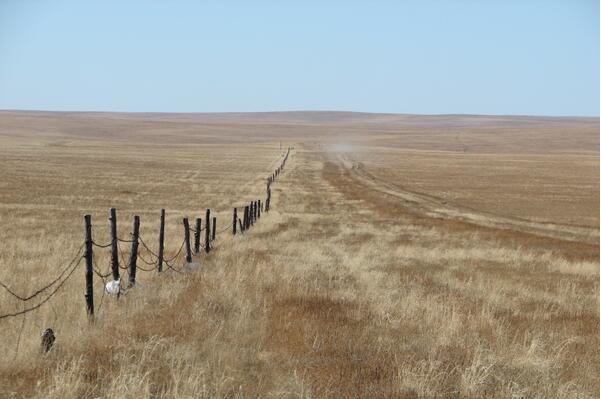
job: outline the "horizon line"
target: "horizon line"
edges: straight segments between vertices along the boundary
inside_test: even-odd
[[[581,115],[569,114],[557,115],[537,114],[481,113],[483,114],[469,113],[413,113],[391,112],[381,112],[363,111],[308,109],[280,110],[260,111],[113,111],[91,110],[59,110],[37,109],[0,109],[0,112],[28,112],[51,113],[69,113],[92,114],[185,114],[190,115],[225,114],[270,114],[279,113],[283,114],[288,113],[336,113],[377,115],[420,116],[461,116],[484,117],[527,117],[560,118],[601,118],[601,115]]]

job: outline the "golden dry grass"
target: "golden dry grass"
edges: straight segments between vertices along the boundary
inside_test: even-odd
[[[264,195],[264,179],[280,157],[279,141],[296,146],[283,175],[273,187],[273,210],[244,236],[220,235],[214,253],[198,257],[203,270],[193,273],[139,274],[139,285],[119,300],[105,297],[95,324],[87,324],[83,296],[83,269],[79,270],[53,300],[36,312],[0,322],[5,351],[0,363],[0,397],[113,398],[162,397],[461,397],[570,398],[599,396],[599,188],[598,121],[579,119],[432,117],[322,113],[247,115],[143,115],[20,113],[5,112],[0,115],[1,222],[0,277],[20,292],[29,292],[51,278],[83,241],[83,213],[92,213],[97,241],[107,242],[108,207],[118,208],[121,235],[128,234],[133,213],[141,215],[143,237],[157,237],[159,208],[167,208],[167,247],[172,254],[181,241],[181,217],[202,215],[205,206],[216,210],[220,224],[230,220],[231,207]],[[48,326],[57,332],[57,346],[48,356],[38,354],[39,334]],[[0,313],[23,306],[4,293],[0,294]],[[457,128],[470,148],[453,148]],[[494,172],[508,167],[522,185]],[[533,172],[518,165],[545,162]],[[98,263],[107,268],[107,253],[98,253]],[[96,304],[100,302],[101,284],[96,284]]]

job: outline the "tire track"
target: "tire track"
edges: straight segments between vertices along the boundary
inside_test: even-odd
[[[408,190],[378,178],[365,169],[362,163],[355,160],[348,156],[339,155],[336,162],[356,181],[364,187],[400,201],[409,209],[420,214],[435,218],[455,219],[473,224],[500,229],[515,230],[532,234],[570,241],[578,241],[593,244],[599,244],[599,231],[591,228],[549,223],[543,223],[486,213],[448,203],[440,198]]]

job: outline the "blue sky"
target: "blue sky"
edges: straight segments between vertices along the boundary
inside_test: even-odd
[[[435,114],[446,113],[560,115],[599,115],[599,2],[578,0],[550,1],[328,1],[77,1],[21,1],[1,0],[0,5],[0,109],[21,109],[174,112],[325,110]]]

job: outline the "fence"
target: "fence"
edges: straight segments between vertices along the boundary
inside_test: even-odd
[[[104,288],[99,308],[106,293],[118,296],[127,291],[123,286],[121,273],[128,273],[127,289],[135,286],[138,271],[145,272],[163,272],[165,268],[181,274],[186,267],[193,269],[193,253],[200,254],[203,249],[207,255],[213,249],[217,234],[231,229],[233,235],[246,233],[262,217],[262,213],[268,213],[271,206],[271,187],[284,168],[291,150],[289,146],[278,167],[267,178],[266,197],[264,202],[260,200],[251,201],[243,207],[243,217],[239,217],[237,208],[233,207],[233,216],[231,224],[226,224],[221,230],[217,230],[217,217],[211,217],[211,209],[206,209],[204,228],[201,218],[196,218],[194,228],[190,227],[189,218],[183,218],[183,240],[175,254],[169,258],[165,258],[165,209],[160,210],[160,224],[157,252],[153,251],[140,234],[140,218],[135,214],[132,228],[131,239],[123,239],[118,237],[117,212],[115,208],[110,209],[110,225],[111,241],[105,244],[94,242],[93,235],[92,217],[88,214],[84,216],[85,240],[69,263],[56,278],[27,296],[18,294],[5,283],[0,282],[0,286],[16,299],[26,304],[42,295],[46,296],[39,302],[24,309],[0,315],[0,320],[25,314],[41,307],[53,297],[73,275],[83,260],[85,260],[85,305],[87,314],[90,320],[94,319],[95,308],[94,299],[94,275],[102,280]],[[95,248],[101,249],[110,248],[110,270],[103,274],[99,269],[95,257]],[[52,330],[48,329],[44,334],[42,345],[47,352],[53,340]],[[121,243],[131,244],[129,260],[126,266],[119,262],[125,258],[121,249]],[[150,255],[150,259],[145,259],[141,254],[139,248],[140,244]],[[184,253],[186,262],[178,266],[178,262]],[[191,233],[195,234],[192,248]],[[205,243],[201,244],[203,230]],[[141,266],[138,261],[142,262],[146,266]],[[106,280],[112,276],[111,282]]]

